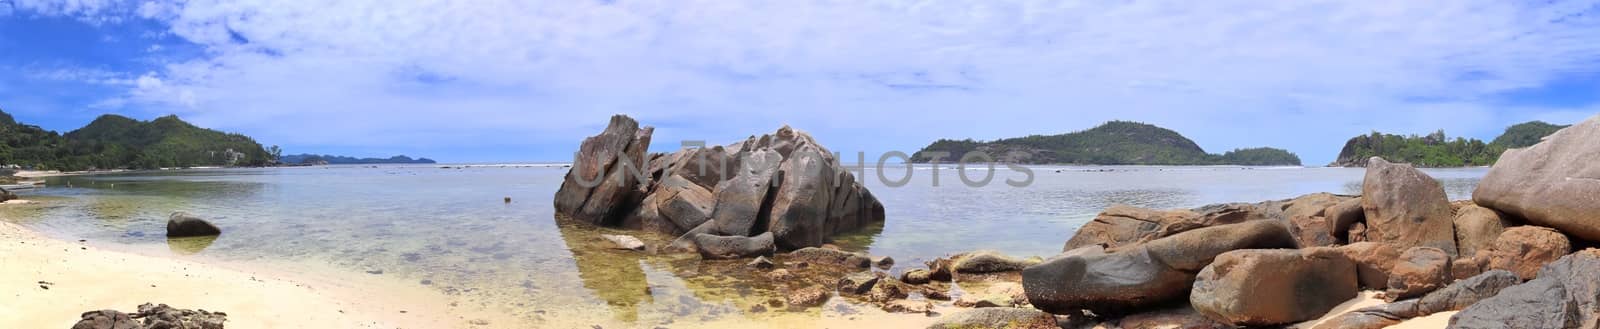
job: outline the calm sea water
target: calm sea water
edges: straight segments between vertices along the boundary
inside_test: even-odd
[[[736,265],[703,263],[684,255],[647,256],[601,248],[595,235],[615,231],[564,223],[555,219],[551,202],[566,170],[558,165],[499,166],[393,165],[246,169],[210,169],[49,178],[50,187],[28,194],[41,204],[0,209],[2,217],[59,237],[143,247],[165,245],[176,256],[239,261],[264,260],[328,264],[344,269],[405,278],[458,297],[512,313],[534,324],[559,318],[619,322],[642,326],[725,317],[759,317],[748,308],[782,296],[780,292],[737,274]],[[838,239],[839,246],[897,258],[901,270],[937,256],[979,249],[993,249],[1017,256],[1048,256],[1101,209],[1117,203],[1156,208],[1193,207],[1213,203],[1282,199],[1315,192],[1358,194],[1363,169],[1336,168],[1158,167],[1033,167],[1034,184],[1017,188],[1001,183],[1022,174],[1000,169],[992,184],[977,189],[963,185],[950,167],[938,170],[939,186],[934,186],[934,169],[918,166],[907,186],[889,187],[872,178],[867,185],[886,207],[887,223]],[[165,218],[174,211],[186,211],[211,220],[226,232],[217,239],[168,241],[164,236]],[[1427,170],[1441,181],[1452,199],[1466,199],[1486,168]],[[884,172],[891,180],[901,178],[903,168]],[[652,241],[670,238],[639,234]]]

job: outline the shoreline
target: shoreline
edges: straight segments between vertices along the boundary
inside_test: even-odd
[[[176,307],[228,313],[227,324],[243,328],[391,328],[396,327],[477,328],[473,323],[512,323],[489,312],[471,312],[453,307],[450,298],[436,291],[380,278],[367,278],[337,271],[288,271],[284,268],[258,263],[201,262],[194,260],[152,256],[132,251],[103,249],[93,244],[56,239],[18,224],[0,221],[0,277],[8,302],[0,302],[0,328],[43,328],[72,326],[83,312],[106,309],[128,312],[143,303],[167,304]]]

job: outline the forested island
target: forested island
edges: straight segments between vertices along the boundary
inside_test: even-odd
[[[1220,154],[1208,153],[1191,140],[1172,130],[1144,123],[1124,121],[1112,121],[1087,130],[1057,135],[1037,135],[988,141],[939,139],[912,156],[912,162],[923,163],[932,162],[932,152],[946,152],[950,154],[939,161],[948,163],[955,162],[963,155],[973,151],[982,151],[993,157],[995,161],[1026,164],[1154,165],[1244,165],[1263,166],[1284,165],[1297,166],[1302,164],[1298,156],[1286,150],[1266,147],[1238,149]]]
[[[26,169],[71,171],[113,169],[148,169],[207,166],[262,166],[271,164],[275,156],[248,136],[201,128],[186,122],[171,114],[149,121],[142,121],[113,114],[102,115],[84,127],[64,134],[17,122],[12,116],[0,110],[0,165],[11,166]]]
[[[414,159],[404,155],[398,155],[387,158],[358,158],[346,156],[305,154],[298,154],[296,155],[285,155],[278,158],[279,163],[290,165],[315,165],[338,164],[432,164],[437,161],[427,158],[418,158]]]
[[[1567,126],[1550,124],[1539,120],[1509,126],[1502,135],[1487,143],[1481,140],[1458,137],[1448,138],[1442,130],[1423,136],[1412,135],[1406,136],[1374,132],[1352,138],[1345,144],[1338,157],[1330,166],[1341,167],[1364,167],[1372,156],[1381,157],[1389,161],[1411,163],[1420,167],[1455,167],[1492,165],[1506,149],[1526,147],[1536,144],[1543,138]]]

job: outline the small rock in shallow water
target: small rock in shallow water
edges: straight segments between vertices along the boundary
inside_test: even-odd
[[[746,264],[748,266],[754,268],[765,270],[774,268],[776,265],[769,259],[764,256],[759,256]]]
[[[626,235],[614,235],[604,234],[600,236],[611,243],[611,248],[615,249],[619,249],[640,251],[645,250],[645,245],[642,241],[635,237]]]

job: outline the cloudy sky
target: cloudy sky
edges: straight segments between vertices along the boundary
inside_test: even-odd
[[[1510,124],[1534,119],[1566,124],[1600,113],[1600,6],[1593,1],[782,1],[375,1],[211,1],[0,0],[0,107],[23,121],[65,133],[106,112],[147,119],[171,113],[206,127],[243,133],[287,151],[373,156],[406,154],[452,161],[568,160],[582,137],[597,132],[613,113],[625,113],[657,127],[655,150],[671,150],[687,138],[723,143],[788,124],[811,132],[836,152],[913,151],[941,137],[988,139],[1081,130],[1112,119],[1144,121],[1180,131],[1211,152],[1254,146],[1286,147],[1314,165],[1330,162],[1348,137],[1372,131],[1420,134],[1443,128],[1449,135],[1491,139]]]

